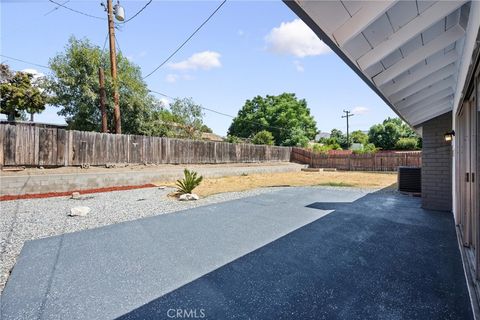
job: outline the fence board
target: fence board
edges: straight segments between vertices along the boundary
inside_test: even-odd
[[[4,164],[7,165],[16,165],[15,158],[16,133],[17,132],[14,126],[11,126],[7,125],[6,128],[5,133],[4,154]]]
[[[5,145],[5,134],[6,126],[0,126],[0,145],[3,146]],[[4,147],[0,148],[0,166],[1,168],[4,164]]]
[[[68,149],[67,140],[67,134],[66,130],[62,129],[58,129],[60,130],[57,130],[57,163],[55,163],[59,166],[61,166],[65,165],[67,154],[67,147]]]
[[[38,164],[44,166],[53,166],[57,165],[57,145],[56,141],[57,135],[57,129],[43,128],[39,128],[38,142],[39,144],[39,159]]]

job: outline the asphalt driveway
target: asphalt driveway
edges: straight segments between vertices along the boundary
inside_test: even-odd
[[[207,319],[306,319],[468,319],[472,316],[451,214],[420,209],[420,199],[389,192],[369,192],[348,188],[314,188],[283,188],[275,192],[174,213],[28,242],[24,247],[1,298],[1,319],[161,319],[193,317]]]

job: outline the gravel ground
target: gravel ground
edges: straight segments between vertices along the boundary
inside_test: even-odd
[[[196,207],[275,191],[280,188],[268,188],[258,189],[241,192],[233,192],[214,195],[197,201],[182,202],[166,197],[173,189],[148,188],[141,189],[84,195],[79,199],[71,199],[67,197],[21,200],[0,202],[0,293],[2,292],[6,282],[25,241],[57,235],[81,230],[94,228],[107,225]],[[86,206],[92,209],[87,217],[68,217],[71,208],[76,206]]]

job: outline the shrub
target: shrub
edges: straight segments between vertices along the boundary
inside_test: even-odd
[[[189,169],[184,169],[184,178],[180,180],[180,179],[176,181],[177,188],[177,192],[180,194],[185,194],[190,193],[198,186],[199,186],[203,178],[202,176],[198,176],[197,172],[188,170]]]
[[[342,150],[342,149],[338,143],[334,143],[330,144],[314,144],[312,148],[313,152],[320,153],[326,153],[330,150]]]
[[[336,143],[334,143],[327,146],[331,147],[330,148],[330,150],[343,150],[340,144]]]
[[[253,144],[264,145],[273,145],[274,143],[274,139],[272,133],[266,130],[263,130],[258,132],[253,136],[252,141]]]
[[[230,143],[240,143],[242,142],[240,138],[236,136],[232,135],[229,135],[226,137],[226,141]]]
[[[414,150],[418,148],[418,143],[417,138],[400,138],[396,143],[395,145],[395,149],[400,150]]]
[[[378,151],[378,150],[373,143],[370,143],[363,145],[362,149],[358,150],[354,150],[353,153],[358,154],[365,154],[374,153]]]

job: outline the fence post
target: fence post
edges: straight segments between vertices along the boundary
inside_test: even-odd
[[[130,135],[127,135],[127,151],[126,149],[127,157],[127,163],[130,163]],[[120,135],[119,137],[121,137]]]
[[[5,126],[0,126],[0,167],[1,169],[4,165],[4,151],[5,143],[4,139],[5,133],[4,135],[5,130]]]

